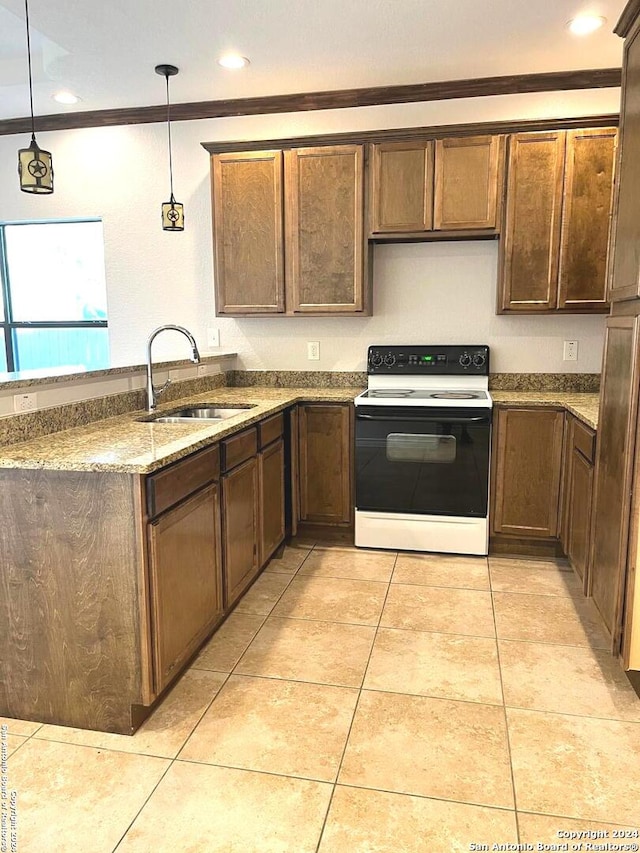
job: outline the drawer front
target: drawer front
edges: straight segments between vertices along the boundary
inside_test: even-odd
[[[222,443],[222,463],[224,471],[228,471],[245,461],[257,453],[257,430],[253,428],[226,439]]]
[[[176,463],[147,478],[146,484],[147,496],[147,506],[149,517],[153,518],[210,482],[219,478],[220,472],[220,455],[219,446],[215,445]]]
[[[259,424],[260,448],[264,447],[282,436],[284,429],[284,422],[283,413],[277,415],[269,418]]]
[[[595,456],[595,448],[596,434],[590,429],[575,419],[573,427],[573,445],[589,462],[594,462]]]

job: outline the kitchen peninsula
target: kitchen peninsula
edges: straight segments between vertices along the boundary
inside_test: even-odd
[[[161,424],[148,421],[144,412],[133,411],[0,448],[0,511],[7,524],[0,540],[0,557],[5,570],[0,587],[0,613],[5,626],[0,654],[4,663],[0,692],[0,715],[131,734],[200,646],[228,614],[285,538],[285,526],[294,532],[297,524],[329,525],[349,536],[352,514],[352,400],[361,387],[288,388],[252,386],[215,388],[160,406],[158,414],[172,411],[182,404],[250,405],[219,424]],[[597,426],[597,394],[544,391],[494,391],[497,405],[564,408],[589,426]]]

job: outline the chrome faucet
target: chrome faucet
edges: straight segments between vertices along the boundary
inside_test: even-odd
[[[186,328],[176,325],[168,324],[157,328],[150,334],[147,344],[147,360],[146,364],[147,386],[147,396],[148,412],[151,413],[155,410],[157,403],[157,397],[166,390],[169,385],[171,380],[168,379],[162,386],[158,387],[153,384],[152,363],[152,357],[151,353],[153,341],[158,334],[166,330],[175,330],[185,335],[189,341],[192,347],[192,353],[191,362],[200,363],[200,356],[196,342],[193,336]]]

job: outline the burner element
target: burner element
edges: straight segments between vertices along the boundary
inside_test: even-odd
[[[434,393],[429,396],[435,399],[458,399],[462,400],[467,399],[478,399],[479,397],[478,393],[468,392],[442,391],[444,392]]]
[[[391,388],[387,389],[377,389],[369,392],[369,396],[376,397],[392,398],[397,397],[407,397],[411,396],[416,392],[412,389],[398,389]]]

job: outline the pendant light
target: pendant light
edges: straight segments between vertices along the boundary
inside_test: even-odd
[[[177,75],[179,70],[176,66],[165,64],[160,64],[155,67],[156,73],[165,77],[166,81],[167,105],[168,144],[169,154],[170,190],[170,200],[162,204],[162,224],[163,230],[170,231],[184,231],[184,209],[183,204],[176,202],[173,191],[172,156],[170,112],[169,85],[169,77]]]
[[[31,56],[29,21],[28,0],[25,0],[25,11],[27,42],[31,123],[31,143],[28,148],[20,149],[18,153],[18,171],[20,182],[20,189],[25,192],[40,194],[49,194],[53,192],[53,176],[52,156],[50,152],[40,149],[36,141],[35,134]]]

